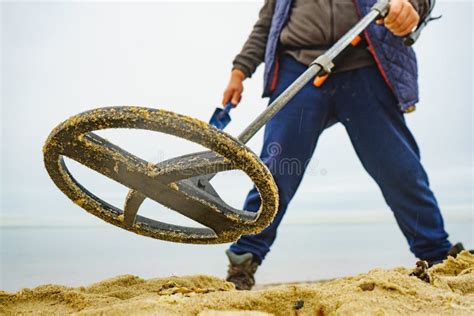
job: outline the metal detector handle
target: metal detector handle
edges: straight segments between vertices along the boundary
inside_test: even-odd
[[[431,15],[435,5],[436,1],[437,0],[431,0],[430,3],[430,7],[428,12],[426,16],[419,24],[416,29],[404,38],[404,44],[407,46],[412,46],[418,39],[422,31],[427,25],[430,22],[437,19],[441,18],[441,16],[433,17]]]
[[[420,35],[421,31],[424,27],[425,26],[423,23],[422,25],[414,31],[412,32],[404,38],[404,45],[407,46],[412,46],[418,39]]]
[[[418,39],[420,35],[423,30],[428,24],[429,22],[440,19],[441,17],[442,16],[433,17],[429,16],[423,21],[422,21],[420,25],[412,32],[404,38],[404,44],[407,46],[412,46]]]

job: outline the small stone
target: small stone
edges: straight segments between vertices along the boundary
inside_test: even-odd
[[[304,304],[304,300],[298,300],[294,303],[293,308],[294,310],[298,310],[302,308],[303,308]]]
[[[421,280],[425,282],[430,283],[431,278],[428,272],[428,268],[429,268],[428,262],[421,260],[420,260],[416,262],[416,267],[410,275],[410,276],[414,276]]]
[[[372,282],[367,282],[369,283],[363,283],[359,285],[359,289],[360,288],[364,291],[370,291],[374,290],[375,286],[376,285]]]

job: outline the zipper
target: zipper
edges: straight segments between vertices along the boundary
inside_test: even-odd
[[[333,1],[335,0],[329,0],[330,8],[330,44],[332,45],[335,41],[335,33],[334,20],[335,20],[334,16]]]

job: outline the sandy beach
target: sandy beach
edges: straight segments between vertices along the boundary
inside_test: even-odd
[[[410,275],[414,268],[374,269],[365,274],[328,281],[306,284],[287,284],[262,286],[252,291],[236,291],[232,284],[216,277],[203,275],[161,278],[145,280],[133,275],[122,275],[87,286],[74,288],[57,285],[44,285],[31,289],[24,289],[14,293],[0,291],[0,314],[33,314],[130,315],[293,315],[374,314],[378,315],[393,314],[445,314],[468,315],[474,314],[474,256],[464,251],[456,258],[451,258],[429,269],[430,284]]]

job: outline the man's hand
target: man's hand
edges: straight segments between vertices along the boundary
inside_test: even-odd
[[[222,105],[226,104],[230,101],[235,107],[240,101],[242,96],[243,88],[243,81],[245,78],[245,74],[241,70],[234,68],[231,73],[231,77],[226,89],[225,89],[222,101]]]
[[[377,21],[378,24],[384,24],[394,35],[399,36],[404,36],[409,34],[417,25],[420,19],[420,17],[418,13],[413,6],[408,0],[391,0],[388,15],[383,19]]]

